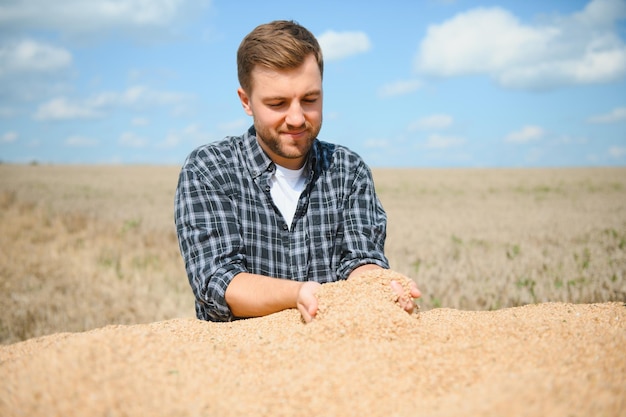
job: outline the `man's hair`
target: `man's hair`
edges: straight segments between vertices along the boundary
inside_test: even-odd
[[[278,20],[265,24],[259,25],[242,40],[237,53],[237,62],[239,83],[245,92],[250,93],[252,89],[252,79],[251,74],[255,66],[259,65],[268,69],[279,70],[294,69],[303,64],[307,56],[311,54],[315,56],[321,74],[323,77],[323,58],[321,49],[315,36],[307,29],[294,21]]]

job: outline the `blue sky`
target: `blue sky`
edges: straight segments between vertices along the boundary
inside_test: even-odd
[[[251,123],[238,101],[235,55],[241,39],[258,24],[277,19],[294,19],[310,29],[319,39],[325,55],[324,94],[324,123],[319,139],[344,144],[361,154],[372,167],[461,167],[626,166],[626,0],[503,1],[445,0],[332,1],[128,0],[23,0],[0,2],[0,161],[85,164],[181,164],[190,151],[199,145],[242,133]]]

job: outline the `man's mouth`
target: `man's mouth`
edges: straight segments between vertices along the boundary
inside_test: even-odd
[[[295,131],[287,131],[282,133],[285,135],[286,135],[290,136],[295,139],[299,138],[303,136],[307,133],[307,130],[305,129],[301,130]]]

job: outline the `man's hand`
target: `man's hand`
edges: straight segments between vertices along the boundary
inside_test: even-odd
[[[410,297],[407,297],[404,293],[404,289],[402,285],[397,281],[391,281],[391,286],[392,288],[398,296],[398,302],[401,307],[410,314],[414,312],[415,306],[414,299],[421,297],[421,293],[418,288],[415,282],[411,281],[410,286]]]
[[[311,322],[315,316],[318,310],[318,301],[315,295],[321,285],[320,283],[309,281],[302,284],[298,292],[297,303],[297,307],[304,321],[307,323]]]
[[[398,281],[392,280],[390,284],[392,289],[398,296],[398,302],[401,307],[410,314],[414,311],[416,306],[414,302],[414,299],[421,297],[421,293],[418,288],[415,282],[411,280],[410,285],[410,292],[409,290],[410,297],[405,295],[403,286]],[[372,264],[367,264],[354,269],[348,278],[369,271],[373,271],[382,269],[380,266]]]

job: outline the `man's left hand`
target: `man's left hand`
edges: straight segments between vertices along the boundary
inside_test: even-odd
[[[410,286],[410,297],[406,295],[403,286],[397,281],[391,281],[391,286],[393,290],[398,296],[398,302],[401,307],[410,314],[415,310],[415,304],[414,299],[421,297],[421,293],[418,288],[415,282],[411,281]]]

